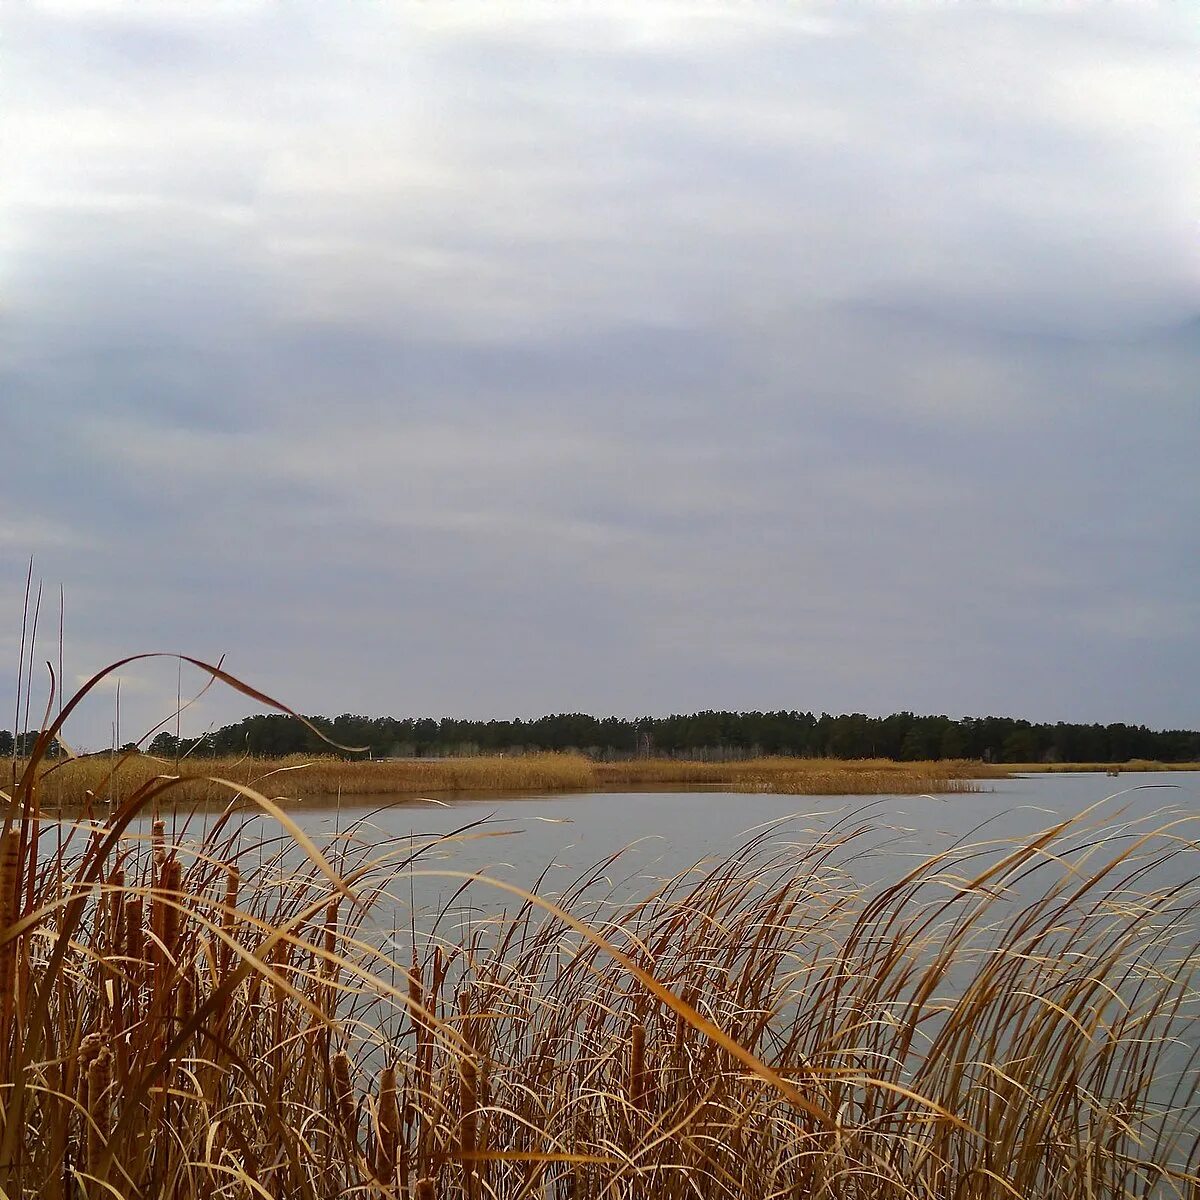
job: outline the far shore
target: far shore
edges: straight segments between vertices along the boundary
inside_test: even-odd
[[[1032,773],[1099,772],[1118,775],[1133,772],[1200,770],[1200,764],[1133,761],[1122,763],[1030,763],[996,764],[970,760],[901,762],[885,759],[846,760],[769,757],[727,762],[710,762],[653,758],[601,763],[579,754],[561,753],[433,759],[349,760],[333,757],[186,759],[178,763],[134,752],[123,756],[95,755],[45,765],[37,788],[39,804],[45,810],[77,811],[123,799],[156,778],[179,775],[181,782],[169,789],[167,802],[221,803],[247,787],[275,800],[328,802],[340,797],[350,802],[479,794],[499,796],[630,790],[678,789],[804,795],[954,794],[986,791],[986,781]]]

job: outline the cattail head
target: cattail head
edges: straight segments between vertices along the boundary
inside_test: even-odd
[[[478,1094],[478,1072],[475,1060],[471,1055],[466,1055],[460,1061],[459,1067],[460,1079],[460,1134],[461,1150],[464,1157],[464,1167],[469,1178],[473,1173],[474,1162],[467,1157],[472,1155],[476,1148],[477,1111],[479,1099]]]
[[[159,887],[162,894],[160,901],[160,923],[157,930],[162,942],[166,959],[163,963],[164,971],[173,970],[174,962],[178,954],[180,917],[179,910],[182,866],[178,858],[172,857],[163,864],[159,879]]]
[[[423,1003],[423,982],[420,964],[414,952],[409,978],[408,994],[410,1001],[410,1013],[414,1032],[419,1040],[422,1026],[419,1016],[419,1011]]]
[[[338,900],[335,898],[330,900],[326,908],[323,936],[323,948],[324,954],[319,961],[318,972],[321,979],[327,982],[328,986],[322,989],[322,997],[327,1006],[332,1004],[333,996],[333,987],[338,975],[338,967],[332,956],[336,953],[337,939]]]
[[[292,949],[291,942],[284,936],[278,940],[274,947],[272,957],[274,969],[272,973],[272,993],[277,1004],[282,1004],[287,994],[281,982],[286,978],[290,962]]]
[[[166,859],[165,840],[165,821],[160,818],[155,818],[152,823],[151,843],[153,854],[153,861],[156,868],[161,868]]]
[[[354,1121],[354,1108],[351,1078],[351,1066],[349,1057],[345,1050],[338,1050],[331,1059],[331,1070],[335,1111],[344,1128],[351,1131]]]
[[[112,1059],[108,1048],[102,1047],[90,1061],[87,1070],[87,1111],[90,1119],[87,1142],[89,1166],[94,1167],[107,1143],[110,1121],[110,1087],[112,1079]]]
[[[123,932],[125,872],[123,868],[117,866],[109,875],[109,895],[108,908],[110,917],[109,936],[113,952],[119,954],[123,952]]]
[[[376,1174],[379,1179],[386,1182],[393,1178],[396,1164],[396,1152],[400,1135],[400,1117],[397,1093],[396,1071],[394,1065],[382,1069],[379,1077],[377,1103],[376,1134]]]
[[[237,902],[240,883],[240,872],[236,866],[230,865],[226,867],[227,873],[223,908],[221,915],[221,930],[232,939],[237,926]],[[218,976],[223,979],[229,970],[232,952],[228,944],[222,939],[218,950],[217,965]]]
[[[642,1107],[646,1099],[647,1081],[645,1058],[645,1039],[646,1031],[644,1025],[639,1023],[634,1025],[631,1031],[630,1044],[628,1091],[630,1102],[637,1107]]]
[[[89,1107],[89,1081],[91,1065],[105,1048],[104,1036],[98,1033],[90,1033],[80,1041],[78,1053],[77,1098],[82,1108],[86,1111]]]
[[[327,955],[335,954],[337,941],[337,927],[339,904],[339,899],[335,897],[330,900],[326,908],[325,918],[323,947]]]
[[[129,961],[128,968],[133,969],[144,961],[145,945],[145,934],[143,922],[143,899],[139,896],[131,896],[126,899],[123,906],[124,910],[124,954]]]
[[[469,1047],[474,1051],[474,1032],[473,1025],[470,1019],[470,1001],[468,993],[464,990],[459,992],[456,998],[456,1002],[461,1021],[461,1028],[463,1037]]]
[[[18,829],[14,827],[9,829],[0,842],[0,930],[4,930],[17,923],[19,908],[20,864],[20,837]],[[10,939],[0,949],[0,1010],[6,1021],[14,983],[14,969],[17,948],[15,939]]]
[[[429,1178],[423,1178],[417,1181],[415,1188],[415,1200],[437,1200],[435,1183],[433,1179]]]
[[[178,981],[175,997],[175,1015],[177,1023],[182,1025],[191,1017],[195,1009],[195,989],[194,976],[189,969]]]

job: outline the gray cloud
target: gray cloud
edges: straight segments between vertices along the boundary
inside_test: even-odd
[[[0,482],[0,604],[18,613],[26,552],[38,550],[40,574],[66,583],[72,671],[148,646],[228,655],[234,669],[306,709],[504,714],[573,708],[631,713],[722,706],[940,710],[1193,724],[1200,588],[1196,578],[1198,294],[1191,253],[1197,188],[1195,32],[1174,9],[670,4],[305,6],[60,3],[6,12],[6,189],[0,197],[0,431],[9,465]],[[174,693],[174,668],[127,671],[127,727],[151,720]],[[242,700],[206,697],[197,722],[240,716]],[[76,736],[103,742],[110,717],[101,704]],[[18,657],[10,619],[0,655]]]

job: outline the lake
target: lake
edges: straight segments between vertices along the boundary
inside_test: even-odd
[[[437,854],[444,863],[465,871],[483,871],[525,886],[543,876],[543,891],[556,892],[592,865],[621,852],[609,875],[628,879],[630,887],[676,873],[708,857],[722,858],[769,823],[778,823],[777,838],[819,837],[840,824],[869,824],[874,830],[859,841],[854,868],[876,882],[887,882],[924,857],[960,842],[1005,841],[1028,837],[1062,819],[1087,812],[1086,826],[1102,825],[1110,839],[1130,825],[1143,830],[1183,818],[1182,834],[1200,840],[1200,772],[1127,773],[1115,778],[1097,774],[1042,774],[985,782],[986,792],[940,796],[803,796],[691,791],[644,791],[510,797],[434,794],[435,803],[375,796],[367,803],[299,805],[288,812],[318,841],[354,824],[361,838],[384,840],[410,836],[418,840],[478,824],[475,837],[445,845]],[[1200,872],[1191,856],[1183,856],[1170,873]],[[253,823],[272,824],[267,816]]]

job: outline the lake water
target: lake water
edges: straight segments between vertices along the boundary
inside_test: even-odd
[[[474,825],[473,830],[425,854],[425,866],[483,872],[527,887],[540,878],[540,892],[553,895],[597,863],[619,853],[607,876],[635,892],[705,859],[721,859],[771,822],[775,841],[817,839],[837,827],[872,826],[859,840],[847,867],[864,882],[888,883],[923,858],[956,844],[1024,839],[1064,818],[1085,814],[1075,840],[1098,836],[1112,842],[1173,821],[1182,821],[1178,835],[1200,841],[1200,773],[1128,773],[1116,778],[1095,774],[1042,774],[988,782],[984,793],[937,796],[814,797],[715,792],[649,791],[507,797],[460,796],[436,802],[371,796],[369,804],[345,803],[336,808],[314,802],[289,812],[317,842],[353,826],[357,838],[378,842],[411,837],[415,844]],[[1164,879],[1200,878],[1196,854],[1182,854],[1164,868]],[[271,818],[254,818],[265,833]]]

